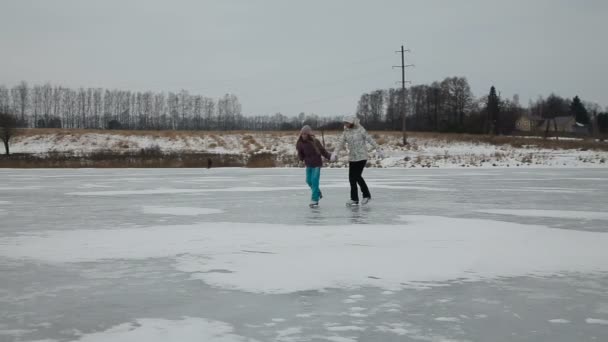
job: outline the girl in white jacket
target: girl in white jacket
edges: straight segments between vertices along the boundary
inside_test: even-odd
[[[348,116],[343,119],[344,125],[344,131],[332,156],[331,160],[336,162],[338,153],[347,145],[349,152],[349,179],[351,190],[351,199],[345,204],[348,206],[357,206],[359,201],[357,184],[361,189],[363,197],[361,204],[367,204],[371,199],[371,194],[362,176],[362,173],[366,165],[368,157],[367,143],[373,146],[378,152],[381,158],[383,158],[383,153],[380,149],[380,147],[361,125],[356,117],[352,116]]]

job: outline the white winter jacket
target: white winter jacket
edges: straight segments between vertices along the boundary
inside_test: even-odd
[[[366,143],[368,143],[378,150],[380,147],[361,125],[356,121],[354,128],[346,128],[338,141],[338,144],[334,152],[337,155],[344,147],[346,143],[349,151],[349,161],[352,162],[366,160],[368,159],[368,151]]]

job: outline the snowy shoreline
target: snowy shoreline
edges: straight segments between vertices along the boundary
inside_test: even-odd
[[[58,155],[86,158],[94,154],[131,155],[149,151],[155,152],[160,156],[169,156],[178,157],[183,154],[206,154],[220,156],[233,156],[245,166],[250,157],[264,155],[274,159],[273,167],[294,167],[298,165],[294,147],[297,135],[290,132],[229,132],[225,133],[209,132],[79,132],[61,131],[63,132],[44,132],[16,136],[11,145],[11,152],[18,154],[27,154],[43,159],[51,159]],[[459,141],[457,136],[431,136],[413,134],[408,140],[409,145],[405,147],[400,145],[401,137],[393,132],[371,132],[382,147],[387,157],[380,159],[374,151],[370,152],[369,166],[385,168],[486,168],[514,167],[518,168],[541,167],[608,168],[608,151],[601,149],[595,150],[584,146],[579,148],[541,147],[546,140],[527,138],[531,143],[518,147],[510,145],[507,138],[503,144],[493,144],[481,141]],[[327,147],[331,152],[337,140],[339,132],[327,132],[324,138]],[[347,167],[346,154],[343,150],[337,163],[326,163],[327,167]],[[564,143],[576,143],[571,140]]]

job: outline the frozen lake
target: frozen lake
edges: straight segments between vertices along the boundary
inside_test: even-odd
[[[148,341],[212,342],[271,341],[331,341],[335,342],[376,341],[608,341],[608,169],[367,169],[364,173],[374,199],[367,207],[345,208],[349,192],[346,169],[323,169],[321,183],[324,197],[319,209],[308,209],[309,190],[304,184],[304,169],[168,169],[0,170],[0,341]]]

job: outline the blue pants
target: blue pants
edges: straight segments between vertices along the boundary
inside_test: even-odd
[[[321,192],[319,187],[320,177],[320,173],[321,167],[306,167],[306,182],[312,191],[312,198],[311,196],[312,201],[319,202]]]

